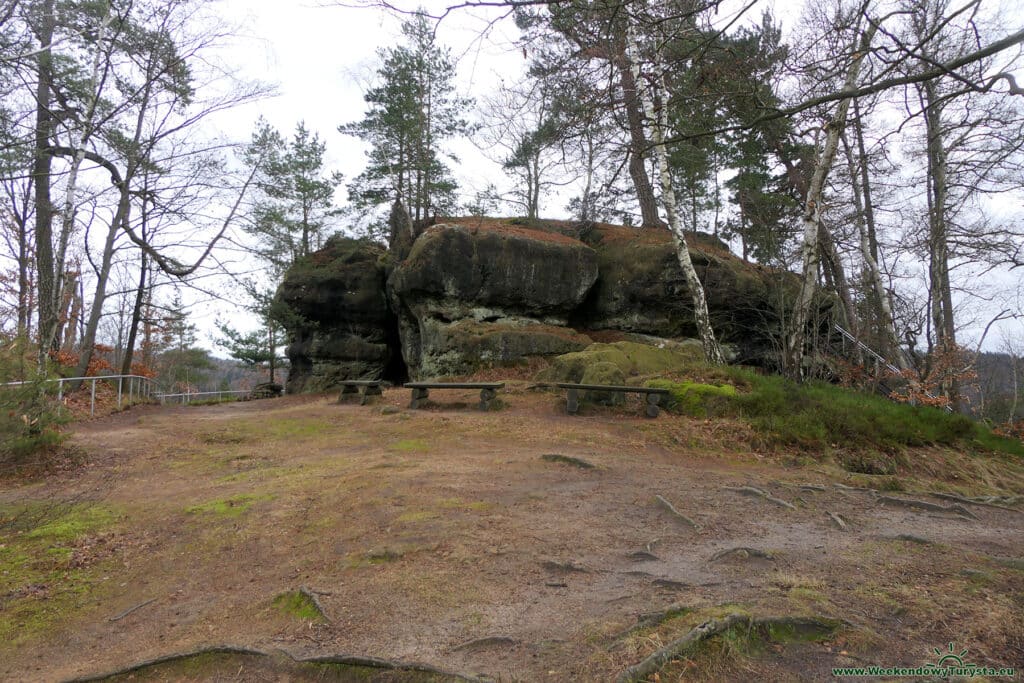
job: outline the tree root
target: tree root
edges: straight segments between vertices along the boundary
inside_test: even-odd
[[[839,515],[830,511],[827,511],[827,514],[830,518],[841,531],[846,531],[848,527],[846,523]]]
[[[698,646],[704,641],[735,628],[745,628],[749,631],[756,629],[765,629],[770,633],[782,630],[800,634],[812,633],[822,636],[833,633],[843,622],[838,620],[807,617],[771,617],[757,618],[740,614],[731,614],[722,619],[713,619],[703,623],[692,629],[684,635],[648,656],[640,662],[624,670],[616,679],[617,683],[637,683],[657,672],[672,660],[679,658]]]
[[[990,502],[978,500],[947,493],[935,492],[930,492],[929,495],[939,498],[966,504],[992,508],[1024,514],[1023,510]]]
[[[563,563],[549,560],[541,563],[542,567],[549,571],[559,573],[588,573],[587,569],[570,561]]]
[[[798,488],[802,490],[809,491],[825,492],[827,489],[825,486],[813,484],[801,484]]]
[[[955,514],[977,520],[977,516],[972,513],[962,505],[956,504],[949,506],[945,506],[925,501],[913,499],[906,499],[889,496],[879,496],[875,501],[880,504],[886,504],[902,506],[907,508],[938,512]]]
[[[839,483],[833,483],[833,486],[837,489],[844,491],[849,491],[871,493],[876,493],[875,489],[872,489],[860,487],[854,487]]]
[[[661,559],[650,552],[644,551],[636,551],[628,555],[628,559],[636,562],[657,561]]]
[[[589,462],[575,457],[558,454],[544,454],[540,458],[545,461],[571,465],[583,469],[594,469],[597,467]]]
[[[898,534],[894,536],[882,537],[889,540],[898,540],[924,545],[933,545],[934,542],[926,538],[912,534]]]
[[[118,621],[140,609],[156,601],[157,598],[151,598],[136,605],[108,619],[108,621],[113,622]]]
[[[789,509],[796,510],[796,506],[786,501],[771,495],[767,492],[758,488],[751,486],[744,486],[742,487],[723,487],[724,489],[736,492],[744,495],[760,497],[775,504]]]
[[[328,623],[332,623],[331,618],[327,615],[326,611],[320,601],[318,595],[324,594],[304,586],[300,586],[299,593],[308,599],[313,605],[322,618],[325,619]]]
[[[728,549],[720,550],[712,555],[709,561],[712,562],[722,559],[732,554],[736,554],[742,559],[753,557],[773,560],[774,556],[772,553],[749,547],[736,547]]]
[[[489,636],[467,641],[450,649],[451,652],[468,651],[476,651],[496,647],[511,647],[519,643],[515,639],[505,636]]]
[[[443,670],[431,665],[344,654],[318,656],[299,658],[284,650],[280,650],[292,664],[303,665],[336,665],[425,674],[441,677],[447,680],[477,682],[481,679]],[[66,683],[90,683],[133,674],[154,667],[212,655],[232,655],[258,658],[272,663],[276,656],[266,651],[230,645],[216,645],[183,652],[174,653],[136,663],[119,669],[96,675],[90,675],[71,679]]]
[[[633,630],[640,628],[647,628],[656,626],[671,618],[687,614],[693,611],[692,607],[680,604],[674,604],[662,610],[637,614],[637,623]]]
[[[678,511],[669,501],[659,494],[658,493],[655,497],[659,504],[676,518],[685,523],[695,530],[699,530],[699,527],[695,521]]]
[[[258,650],[230,645],[217,645],[178,653],[174,653],[142,661],[123,668],[100,674],[78,677],[67,681],[67,683],[84,683],[104,680],[133,673],[156,666],[173,663],[202,656],[219,654],[251,656],[262,658],[271,658],[270,653]]]

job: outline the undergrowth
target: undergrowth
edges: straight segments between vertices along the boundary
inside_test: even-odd
[[[1024,456],[1024,443],[994,435],[989,429],[965,416],[936,408],[896,403],[880,396],[861,393],[821,382],[796,383],[780,376],[765,376],[745,368],[729,367],[704,372],[699,382],[660,379],[647,381],[647,386],[670,389],[667,409],[701,418],[734,417],[747,421],[771,446],[794,447],[807,450],[850,448],[897,453],[908,447],[946,446]]]

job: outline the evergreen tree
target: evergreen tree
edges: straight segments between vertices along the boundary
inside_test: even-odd
[[[298,122],[293,138],[289,141],[261,118],[246,153],[247,162],[259,168],[257,186],[261,196],[254,208],[248,229],[260,242],[255,251],[270,265],[275,277],[279,277],[296,259],[307,255],[322,245],[328,217],[333,214],[333,192],[342,179],[340,173],[328,173],[324,168],[325,145],[316,133],[310,133],[303,122]]]
[[[339,132],[356,136],[372,145],[366,169],[349,185],[350,198],[356,208],[369,208],[390,204],[397,198],[407,207],[411,218],[418,223],[434,213],[454,210],[456,184],[442,158],[440,145],[444,140],[470,132],[470,125],[462,115],[473,103],[455,95],[453,83],[455,68],[448,49],[438,46],[432,29],[425,16],[418,14],[401,26],[407,44],[378,51],[382,64],[377,73],[380,83],[363,95],[368,107],[364,120],[340,126]]]

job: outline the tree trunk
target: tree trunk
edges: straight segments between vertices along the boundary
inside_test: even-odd
[[[630,139],[628,170],[634,186],[641,212],[642,227],[648,228],[665,226],[659,215],[657,202],[645,163],[645,155],[648,143],[645,135],[643,118],[644,104],[638,88],[638,75],[634,58],[628,56],[628,46],[622,57],[616,61],[626,110]]]
[[[52,159],[48,152],[54,128],[54,119],[50,110],[53,78],[51,45],[54,31],[54,0],[44,0],[39,6],[39,23],[37,35],[41,48],[37,57],[36,112],[33,168],[32,177],[35,188],[35,252],[39,309],[38,326],[39,337],[38,366],[42,371],[52,346],[58,321],[57,300],[55,293],[56,281],[52,237],[53,208],[50,192],[50,182]]]
[[[274,324],[272,321],[268,321],[268,330],[269,366],[269,381],[272,383],[276,383],[275,377],[276,363],[276,336]]]
[[[136,339],[144,308],[146,295],[148,263],[147,256],[144,250],[140,250],[140,262],[139,281],[134,302],[120,374],[127,375],[133,374],[132,369]],[[147,240],[147,208],[146,199],[144,194],[142,204],[140,233],[143,240]]]
[[[116,213],[109,227],[103,249],[100,269],[97,273],[97,281],[89,316],[82,338],[79,363],[76,369],[75,377],[85,377],[93,354],[98,326],[103,313],[103,308],[106,298],[106,289],[112,265],[114,252],[114,245],[118,231],[123,222],[127,222],[130,209],[130,200],[126,184],[121,189],[121,196]],[[69,391],[75,391],[81,382],[72,382]]]
[[[803,242],[801,253],[803,268],[801,284],[795,305],[785,349],[784,368],[791,377],[798,380],[801,376],[808,322],[810,320],[819,273],[820,253],[818,239],[823,188],[837,151],[840,133],[845,126],[850,99],[842,99],[838,104],[832,120],[827,124],[825,141],[817,160],[807,193],[801,221],[803,226]],[[872,24],[863,34],[848,69],[843,88],[851,91],[855,86],[861,66],[869,48],[876,29]]]
[[[902,370],[908,370],[909,366],[903,353],[896,331],[890,300],[883,281],[877,258],[877,243],[872,240],[875,233],[873,208],[869,205],[870,187],[863,141],[862,126],[858,116],[859,108],[854,100],[855,114],[854,125],[858,139],[860,183],[858,185],[858,169],[851,149],[844,134],[843,139],[848,165],[855,206],[855,221],[858,229],[860,254],[864,265],[864,276],[868,281],[870,288],[868,297],[876,310],[878,327],[882,344],[881,355],[892,362]]]
[[[942,127],[942,109],[934,82],[928,81],[921,86],[924,98],[927,141],[929,216],[929,285],[936,347],[939,353],[948,356],[955,353],[957,346],[949,275],[948,232],[946,217],[948,200],[947,163]],[[956,405],[959,400],[959,387],[955,377],[947,375],[942,382],[942,393]]]
[[[693,301],[695,321],[707,362],[711,364],[724,364],[725,360],[721,348],[716,339],[710,320],[704,289],[690,257],[684,231],[679,220],[674,190],[672,186],[663,132],[667,125],[666,106],[661,106],[656,119],[652,100],[637,93],[642,99],[647,116],[654,124],[652,129],[654,149],[658,165],[658,174],[662,191],[662,197],[669,220],[669,227],[675,237],[677,256]],[[635,83],[640,82],[640,70],[638,50],[632,24],[627,33],[628,46],[625,54]],[[663,76],[660,63],[655,66],[658,70],[658,89],[665,91]]]
[[[852,297],[842,262],[831,234],[821,223],[819,229],[819,240],[832,283],[832,287],[839,298],[843,308],[844,317],[847,328],[855,337],[860,337],[860,329],[859,318]]]

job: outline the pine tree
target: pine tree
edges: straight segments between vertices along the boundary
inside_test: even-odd
[[[261,241],[255,250],[270,265],[275,277],[279,277],[297,259],[307,255],[321,246],[329,217],[333,212],[334,190],[342,180],[340,173],[328,173],[324,168],[325,145],[316,133],[310,133],[303,122],[298,122],[293,138],[288,140],[261,118],[246,153],[247,162],[259,168],[257,187],[262,194],[253,209],[248,231]]]
[[[417,15],[401,26],[407,44],[378,51],[382,64],[377,73],[380,83],[363,95],[368,107],[364,120],[340,126],[339,132],[356,136],[372,145],[366,169],[349,185],[350,198],[356,208],[368,208],[391,204],[396,199],[402,200],[414,221],[420,222],[435,213],[450,211],[456,207],[455,191],[457,186],[442,158],[441,144],[444,140],[470,132],[470,125],[462,115],[473,103],[455,95],[453,81],[456,70],[449,51],[436,43],[433,29],[424,15]]]

